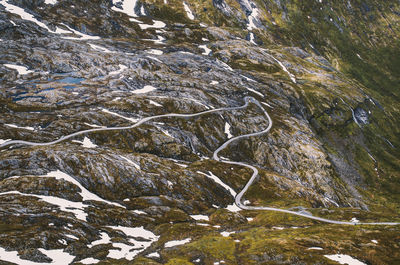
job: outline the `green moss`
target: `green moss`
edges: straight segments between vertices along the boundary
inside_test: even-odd
[[[194,242],[188,244],[184,246],[185,251],[197,250],[204,254],[210,258],[212,257],[215,260],[224,260],[229,263],[235,260],[234,254],[235,248],[235,242],[231,238],[218,236],[219,237],[213,236],[205,236]]]
[[[166,264],[167,265],[192,265],[194,264],[184,259],[178,258],[173,258],[169,260]]]

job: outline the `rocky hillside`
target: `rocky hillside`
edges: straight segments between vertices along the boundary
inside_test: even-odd
[[[254,104],[239,110],[224,110],[191,117],[160,117],[133,127],[143,118],[172,113],[189,114],[218,109],[242,106],[246,96],[253,96],[272,118],[273,126],[267,134],[234,141],[219,154],[227,160],[244,162],[260,170],[257,181],[244,196],[246,205],[282,208],[337,220],[357,222],[400,222],[400,1],[349,0],[345,1],[320,0],[0,0],[0,264],[336,264],[346,262],[354,264],[400,264],[400,228],[396,226],[355,226],[328,224],[305,218],[271,211],[241,210],[233,202],[252,174],[248,168],[213,160],[213,151],[233,137],[264,130],[269,124],[262,111]],[[8,144],[15,140],[47,144],[73,133],[91,129],[99,129],[47,145]],[[111,127],[128,127],[122,130],[103,130]]]

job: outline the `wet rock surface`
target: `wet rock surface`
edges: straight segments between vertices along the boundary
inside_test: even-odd
[[[383,22],[375,23],[369,15],[361,23],[358,14],[376,12],[357,3],[350,5],[306,1],[289,4],[284,1],[115,1],[107,0],[83,1],[32,1],[0,0],[0,145],[10,140],[21,140],[39,143],[50,142],[75,132],[96,128],[131,126],[142,118],[171,113],[190,114],[218,108],[242,106],[246,96],[255,97],[272,118],[273,126],[269,134],[235,141],[219,154],[226,159],[245,162],[258,168],[261,175],[245,196],[248,205],[298,209],[314,215],[337,220],[388,221],[399,220],[399,180],[398,91],[392,89],[398,75],[386,59],[376,60],[365,52],[374,47],[375,55],[395,53],[398,19],[393,13],[399,5],[374,4],[393,26],[390,32]],[[396,263],[400,258],[397,251],[399,231],[397,227],[364,227],[360,229],[327,224],[279,213],[259,211],[241,211],[235,207],[232,191],[239,192],[251,176],[249,169],[213,161],[213,152],[231,137],[261,131],[269,125],[257,105],[250,104],[246,109],[206,114],[200,116],[159,118],[130,129],[91,132],[48,146],[9,145],[0,148],[0,263],[113,264],[332,264],[324,255],[335,253],[349,254],[368,264]],[[363,32],[372,38],[369,44],[350,32]]]

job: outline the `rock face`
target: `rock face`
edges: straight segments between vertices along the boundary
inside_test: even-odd
[[[280,1],[216,0],[210,1],[140,0],[75,0],[0,0],[0,263],[9,264],[331,264],[326,255],[342,253],[369,264],[395,264],[399,262],[399,227],[353,227],[332,225],[280,213],[261,211],[241,211],[234,204],[234,196],[244,187],[252,173],[246,168],[215,161],[212,153],[230,138],[263,130],[269,125],[262,112],[253,102],[241,110],[227,110],[190,117],[161,117],[133,126],[143,118],[172,113],[188,114],[243,105],[245,96],[253,96],[271,116],[274,125],[268,134],[234,141],[219,154],[226,159],[244,162],[259,169],[258,179],[245,195],[245,204],[290,209],[336,220],[385,221],[399,220],[400,156],[399,70],[400,4],[393,1]],[[49,145],[33,146],[17,143],[8,145],[9,141],[18,140],[39,143],[50,143],[73,133],[91,129],[97,129]]]

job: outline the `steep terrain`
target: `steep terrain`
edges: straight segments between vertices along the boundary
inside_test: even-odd
[[[35,264],[337,264],[336,259],[356,259],[363,264],[395,264],[400,262],[400,234],[398,226],[341,226],[276,212],[239,209],[234,203],[236,194],[241,191],[253,172],[245,167],[213,160],[213,152],[231,137],[262,131],[270,125],[262,110],[252,101],[245,108],[225,109],[244,105],[246,97],[252,96],[271,117],[274,125],[268,133],[234,141],[218,154],[222,159],[242,162],[257,168],[260,176],[244,196],[244,205],[282,208],[339,221],[364,222],[400,222],[400,108],[400,5],[400,1],[266,0],[196,0],[186,1],[164,0],[0,0],[0,264]],[[192,114],[220,108],[224,110],[188,117],[159,117],[134,127],[143,118],[172,113]],[[98,129],[50,144],[33,146],[10,141],[18,140],[39,143],[50,143],[73,133],[91,129]],[[128,127],[122,130],[103,130],[107,127]]]

